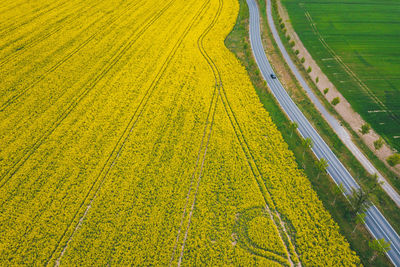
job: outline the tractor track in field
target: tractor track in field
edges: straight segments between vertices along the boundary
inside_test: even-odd
[[[86,6],[76,10],[71,11],[70,14],[67,15],[53,23],[45,26],[49,26],[48,27],[39,32],[34,34],[23,44],[16,50],[11,51],[10,53],[4,56],[0,60],[0,67],[4,66],[4,65],[13,60],[19,56],[18,52],[24,50],[28,48],[34,47],[44,40],[56,33],[60,31],[61,29],[67,27],[68,23],[72,22],[77,18],[81,17],[83,12],[87,12],[96,7],[96,3],[91,6]],[[4,49],[12,45],[26,36],[23,35],[0,46],[0,50]],[[36,28],[41,28],[40,26]],[[91,26],[90,24],[88,28]]]
[[[118,62],[122,57],[133,45],[146,30],[171,6],[174,1],[175,0],[171,0],[164,8],[151,17],[145,25],[141,29],[137,34],[133,33],[127,45],[126,45],[115,54],[112,57],[111,63],[105,65],[98,76],[93,80],[91,80],[89,86],[84,86],[85,88],[78,96],[78,97],[69,104],[67,109],[63,112],[53,124],[28,150],[23,157],[18,160],[13,165],[0,179],[0,189],[5,185],[20,168],[31,156],[44,142],[55,130],[74,109],[80,102],[95,86]]]
[[[253,241],[249,234],[249,223],[255,218],[260,216],[265,218],[270,219],[272,225],[274,222],[273,215],[267,206],[263,207],[257,207],[257,206],[245,210],[239,213],[236,219],[235,236],[235,241],[239,243],[242,248],[246,250],[250,253],[267,259],[275,262],[283,266],[287,266],[289,262],[289,264],[293,265],[292,262],[288,261],[288,256],[285,251],[279,252],[271,248],[267,248]],[[274,226],[277,233],[279,236],[280,230]],[[285,247],[284,243],[281,239],[283,249]]]
[[[55,261],[55,265],[58,266],[67,248],[73,237],[82,224],[90,209],[94,200],[95,200],[110,171],[115,164],[124,146],[135,126],[137,122],[140,118],[151,96],[154,91],[156,86],[165,73],[169,65],[183,41],[200,15],[203,8],[201,8],[189,23],[189,24],[177,41],[167,58],[146,92],[131,118],[123,133],[120,137],[102,168],[99,174],[90,188],[78,209],[77,209],[73,218],[66,228],[49,258],[46,265],[49,265],[51,260],[53,259],[56,252],[60,247],[62,241],[66,236],[68,231],[73,224],[82,208],[87,204],[83,214],[79,219],[65,243],[61,250],[60,254]],[[171,0],[168,5],[169,6],[176,0]]]
[[[199,165],[201,159],[201,155],[207,134],[207,130],[209,127],[209,133],[207,139],[206,145],[204,148],[203,158],[201,164],[201,168],[199,173],[199,177],[197,182],[197,186],[193,202],[192,203],[192,213],[196,197],[201,176],[208,145],[209,143],[211,133],[214,122],[214,120],[218,98],[217,91],[218,86],[218,81],[213,69],[211,68],[214,74],[215,84],[209,107],[203,132],[202,138],[199,149],[197,154],[197,158],[195,168],[191,177],[188,192],[186,196],[186,200],[184,208],[182,215],[179,229],[176,238],[170,261],[169,265],[173,265],[172,264],[175,258],[176,250],[179,243],[180,237],[184,222],[187,212],[189,201],[192,190],[195,177],[198,171]],[[200,36],[197,41],[197,45],[202,55],[202,43],[204,38],[208,33],[211,29],[215,23],[215,17],[212,22],[205,30]],[[201,11],[204,11],[206,6],[210,4],[210,0],[204,3],[204,9]],[[190,224],[190,216],[189,218],[189,226]],[[178,259],[181,260],[182,256]],[[210,115],[211,117],[211,123],[210,120]],[[211,111],[213,113],[211,116]]]
[[[6,203],[12,198],[14,198],[12,197],[16,195],[13,192],[17,191],[20,185],[25,183],[25,181],[29,178],[27,178],[25,179],[17,185],[17,186],[12,193],[8,194],[11,195],[1,203],[0,206],[2,206]],[[7,181],[1,184],[0,185],[0,189],[4,186]],[[40,143],[35,150],[42,144]],[[21,162],[21,166],[18,167],[18,168],[22,166],[24,164],[22,163]],[[1,182],[4,176],[1,179],[0,177],[0,182]],[[11,177],[8,177],[8,179],[11,179]],[[17,170],[12,174],[13,175]],[[32,153],[33,154],[35,151],[32,152]],[[29,157],[25,160],[26,161]],[[49,136],[51,134],[50,132]],[[7,175],[7,174],[8,173],[4,174]],[[57,126],[58,128],[58,125]]]
[[[151,152],[148,153],[148,155],[151,155],[144,166],[148,166],[149,164],[153,163],[156,157],[152,155],[156,155],[158,149],[158,145],[161,143],[164,138],[169,138],[167,137],[169,136],[165,137],[172,132],[171,129],[175,129],[171,126],[172,122],[172,117],[175,110],[175,108],[170,108],[164,120],[164,122],[160,128],[158,136],[155,140],[153,144]],[[183,90],[177,90],[179,91],[174,94],[174,98],[170,105],[172,107],[178,107],[178,104],[180,104],[179,99],[182,98]],[[118,236],[114,236],[112,240],[112,247],[115,248]],[[125,226],[127,221],[130,218],[126,215],[122,221],[122,225]],[[163,241],[158,238],[156,243],[160,243]],[[186,77],[185,82],[190,77]],[[108,262],[112,262],[112,258]],[[141,186],[140,184],[139,187]]]
[[[9,4],[9,6],[3,6],[4,10],[0,11],[0,15],[1,15],[10,11],[16,8],[25,4],[29,1],[27,0],[24,2],[26,3],[21,3],[11,6],[13,4]],[[30,15],[25,13],[25,14],[19,16],[17,15],[13,17],[8,18],[5,22],[12,20],[20,19],[24,17],[28,17]],[[39,11],[49,7],[51,6],[51,4],[47,4],[47,5],[39,7],[33,10],[32,12],[39,12]],[[1,28],[0,29],[0,34],[2,30],[7,30],[8,27],[6,26]],[[10,29],[10,27],[15,26],[13,25],[8,25]],[[56,1],[55,2],[56,4]]]
[[[277,214],[279,218],[280,218],[279,213],[276,209],[275,204],[268,189],[267,188],[264,183],[264,178],[257,164],[253,154],[249,146],[242,129],[241,128],[230,104],[225,91],[223,85],[221,86],[222,92],[221,97],[225,111],[229,119],[231,125],[235,133],[238,142],[245,156],[247,162],[250,168],[252,174],[256,181],[260,191],[268,210],[272,211]],[[293,256],[288,248],[289,244],[285,244],[284,239],[279,232],[279,236],[285,248],[288,255],[288,260],[293,266],[292,258]],[[277,223],[281,224],[286,235],[288,240],[291,240],[287,233],[287,231],[284,227],[284,223],[280,220],[277,222],[275,221],[275,217],[273,217],[273,223],[278,229]],[[295,251],[294,246],[293,249]],[[268,197],[270,200],[269,202]]]
[[[206,57],[206,53],[203,43],[204,39],[211,30],[215,25],[219,18],[222,10],[221,0],[219,3],[218,10],[211,23],[202,34],[199,38],[197,42],[198,47],[200,52],[212,71],[215,81],[215,86],[211,103],[210,104],[209,113],[207,116],[207,121],[205,126],[202,140],[201,145],[198,152],[198,159],[196,163],[196,167],[192,177],[190,186],[186,200],[184,211],[182,215],[181,227],[178,232],[176,243],[178,246],[180,233],[182,229],[183,223],[184,218],[187,212],[187,206],[190,196],[191,191],[196,174],[199,167],[201,153],[204,148],[204,152],[202,156],[200,169],[198,175],[196,186],[192,203],[190,209],[188,220],[180,251],[179,257],[177,265],[180,266],[183,258],[185,245],[187,240],[195,205],[202,176],[203,169],[208,148],[214,123],[216,110],[218,102],[220,95],[220,84],[217,78],[216,72],[210,63],[208,58]],[[207,140],[205,145],[203,149],[203,144],[206,137],[207,131],[207,123],[210,115],[212,116],[210,124],[208,131]],[[172,264],[175,254],[176,247],[174,248],[174,253],[172,259],[171,257],[170,265]],[[214,106],[213,105],[213,101],[215,97]],[[212,109],[212,115],[210,114]]]
[[[0,31],[0,35],[5,35],[31,22],[45,14],[59,8],[68,3],[68,1],[65,1],[60,4],[60,3],[54,7],[52,7],[47,10],[43,11],[38,14],[15,26],[16,25],[10,25],[10,28],[7,28],[7,27],[1,30]],[[35,11],[39,11],[44,9],[47,7],[51,6],[51,3],[44,8],[38,9]],[[21,18],[15,18],[12,20],[17,20]]]
[[[200,37],[198,44],[200,52],[212,70],[216,81],[216,88],[218,91],[218,97],[220,97],[235,133],[236,136],[242,149],[245,154],[246,158],[254,177],[256,180],[262,194],[265,202],[269,209],[268,201],[265,199],[264,192],[268,191],[265,189],[261,189],[262,186],[257,178],[258,176],[262,177],[261,173],[257,165],[245,138],[243,132],[238,124],[237,119],[231,107],[225,91],[224,89],[220,72],[216,64],[206,51],[203,44],[203,39],[214,26],[216,23],[221,13],[223,6],[223,0],[219,0],[219,5],[218,10],[212,22],[207,29],[203,36]],[[191,221],[191,218],[193,214],[198,191],[201,180],[201,176],[207,150],[211,134],[212,127],[214,120],[215,109],[212,120],[209,132],[207,143],[204,149],[204,153],[195,193],[193,200],[183,241],[178,262],[178,266],[181,265],[183,257],[185,245],[187,239]],[[202,143],[199,150],[198,159],[195,172],[194,171],[186,200],[184,211],[182,215],[180,228],[178,232],[170,263],[171,266],[174,259],[177,244],[179,243],[179,237],[186,212],[194,177],[197,171],[200,155],[203,148],[202,146],[207,126],[206,124],[204,131]],[[290,252],[280,233],[278,232],[281,240],[287,252],[289,262],[293,265]],[[256,175],[251,162],[255,165],[259,175]],[[245,146],[239,137],[239,131],[245,144]],[[251,157],[248,157],[245,148],[246,146]],[[278,229],[274,220],[272,221]],[[232,114],[230,115],[228,110],[230,110]],[[284,230],[287,235],[286,229],[284,229]],[[235,121],[237,125],[236,127],[234,121]],[[281,225],[283,225],[281,221]]]
[[[9,4],[9,6],[3,6],[3,11],[0,11],[0,15],[1,15],[10,11],[29,2],[29,0],[25,0],[25,3],[21,3],[11,6],[13,4]],[[40,11],[40,10],[44,10],[46,8],[51,8],[51,4],[57,3],[57,1],[60,2],[60,0],[57,0],[52,3],[48,4],[44,6],[38,7],[33,10],[32,13],[36,13]],[[5,22],[12,20],[20,19],[28,16],[30,15],[26,13],[24,14],[19,16],[17,15],[13,17],[8,18]],[[6,30],[8,26],[4,26],[6,27],[0,28],[0,32],[2,30]],[[9,27],[14,26],[12,25],[8,25]]]
[[[223,86],[221,86],[222,90],[222,100],[225,110],[235,134],[244,154],[245,154],[246,160],[255,179],[259,188],[260,192],[263,197],[268,210],[272,213],[273,212],[280,218],[279,213],[276,209],[275,204],[273,200],[269,191],[264,183],[264,178],[262,174],[251,150],[246,139],[242,129],[239,124],[236,116],[230,104]],[[285,239],[282,237],[280,232],[278,231],[280,237],[288,255],[288,261],[293,265],[292,257],[298,257],[296,252],[296,255],[291,255],[290,250],[287,248],[292,244],[286,244]],[[272,216],[273,220],[273,224],[279,229],[278,224],[282,225],[284,233],[285,233],[288,240],[291,240],[287,232],[281,219],[277,222],[275,221],[275,217]],[[296,250],[292,247],[294,252]]]
[[[9,6],[5,5],[4,7],[3,5],[3,9],[4,10],[0,11],[0,15],[1,15],[8,12],[13,9],[14,9],[19,6],[23,5],[25,3],[21,3],[11,6],[13,3],[9,4]]]
[[[92,41],[97,36],[113,25],[117,21],[130,10],[136,7],[138,3],[137,4],[129,6],[129,8],[121,14],[118,15],[111,18],[107,21],[106,26],[100,29],[90,36],[83,42],[77,47],[68,54],[63,57],[60,61],[55,64],[49,69],[42,74],[40,76],[38,79],[4,102],[0,107],[0,112],[4,111],[27,92],[39,83],[45,79],[48,75],[52,73],[65,63],[76,54]],[[91,24],[88,28],[97,23],[97,20]]]
[[[203,55],[212,69],[214,74],[216,75],[217,82],[219,86],[218,89],[225,110],[234,131],[238,141],[245,155],[250,168],[253,175],[256,180],[260,190],[264,198],[266,205],[271,209],[269,202],[264,195],[267,194],[270,198],[270,194],[266,188],[263,182],[263,177],[254,157],[251,151],[247,141],[239,124],[236,116],[234,113],[226,94],[222,80],[221,74],[216,64],[203,47],[202,46]],[[286,249],[289,256],[289,262],[291,262],[291,255],[288,249],[287,250],[286,244],[281,236],[283,244],[285,244]],[[220,9],[222,10],[223,0],[219,0]],[[273,210],[277,213],[275,206],[271,197],[271,199],[273,206]],[[181,256],[183,256],[184,244],[182,245]],[[286,234],[288,232],[284,229]],[[178,264],[181,262],[181,258]],[[252,166],[254,164],[255,168]],[[274,221],[276,227],[276,222]],[[189,228],[188,226],[187,232]],[[258,174],[255,173],[258,172]]]
[[[16,38],[5,43],[0,46],[0,50],[3,50],[14,44],[22,39],[28,35],[29,38],[25,44],[21,46],[21,48],[32,47],[40,41],[41,41],[52,35],[54,33],[58,32],[61,28],[65,27],[67,23],[71,22],[75,17],[80,17],[82,12],[86,12],[96,6],[95,3],[94,5],[81,7],[76,10],[68,10],[70,12],[57,20],[45,26],[47,27],[43,29],[43,26],[39,24],[36,28],[31,31],[32,35],[26,34],[15,36]],[[17,52],[22,51],[19,49],[12,51],[7,55],[3,56],[0,60],[0,67],[9,62],[12,58],[16,56]],[[36,29],[42,29],[41,31],[36,31]]]

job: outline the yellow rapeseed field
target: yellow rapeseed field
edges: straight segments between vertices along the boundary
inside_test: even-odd
[[[244,68],[224,45],[224,40],[235,24],[239,6],[237,0],[45,0],[39,1],[3,0],[0,10],[0,265],[64,265],[68,266],[127,265],[239,265],[288,266],[301,264],[305,266],[359,265],[359,260],[318,198],[306,176],[297,167],[292,153],[260,102]]]

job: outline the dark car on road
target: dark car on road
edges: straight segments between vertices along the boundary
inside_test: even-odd
[[[276,76],[274,74],[270,74],[270,76],[272,79],[276,79]]]

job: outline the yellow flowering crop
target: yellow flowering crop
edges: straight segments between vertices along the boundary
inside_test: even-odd
[[[359,260],[318,198],[304,174],[297,168],[293,155],[258,99],[244,68],[224,45],[224,40],[235,23],[239,8],[237,0],[54,0],[32,1],[4,0],[0,8],[0,222],[0,265],[155,265],[240,265],[287,266],[301,264],[305,266],[359,265]]]

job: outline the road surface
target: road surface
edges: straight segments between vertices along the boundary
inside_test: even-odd
[[[305,117],[290,97],[278,79],[272,79],[270,75],[274,72],[265,54],[261,38],[259,14],[259,10],[255,0],[247,0],[250,13],[250,37],[251,47],[258,66],[263,76],[272,92],[285,112],[291,120],[297,122],[299,132],[304,138],[308,137],[312,139],[313,143],[312,151],[314,152],[318,159],[325,158],[328,162],[327,172],[337,184],[343,184],[346,194],[350,193],[352,188],[359,188],[359,186],[351,175]],[[400,237],[391,226],[380,212],[375,206],[371,206],[367,211],[366,222],[366,227],[375,238],[383,238],[391,243],[391,248],[387,254],[395,266],[400,266]],[[274,24],[269,21],[272,32],[276,31]],[[270,0],[268,0],[268,13],[271,14],[270,5]]]

